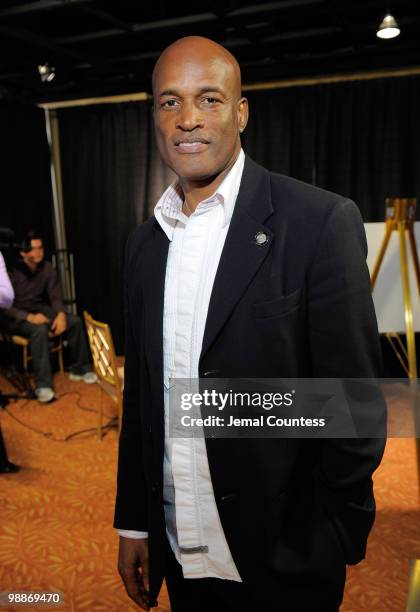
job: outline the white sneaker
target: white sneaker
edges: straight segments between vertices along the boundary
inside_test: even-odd
[[[45,403],[49,402],[55,398],[55,394],[53,389],[48,387],[41,387],[35,389],[35,393],[39,402]]]
[[[78,374],[70,373],[68,378],[72,381],[82,381],[88,384],[92,384],[96,382],[97,382],[98,378],[95,372],[89,371],[91,372],[87,372],[84,374]]]

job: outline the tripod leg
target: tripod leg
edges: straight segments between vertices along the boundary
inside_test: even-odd
[[[410,289],[407,258],[405,236],[405,227],[403,222],[399,222],[398,227],[400,254],[401,278],[402,282],[406,330],[408,353],[409,377],[412,379],[417,379],[417,367],[416,354],[415,339],[413,321],[413,314]]]
[[[413,230],[413,226],[408,226],[408,232],[411,250],[416,276],[417,282],[417,287],[420,294],[420,268],[419,264],[417,248],[415,235]]]
[[[379,271],[381,265],[385,254],[392,231],[392,228],[390,224],[387,223],[384,237],[373,269],[371,277],[371,286],[373,291],[375,284]]]

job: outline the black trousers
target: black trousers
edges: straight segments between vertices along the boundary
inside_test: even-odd
[[[259,609],[252,603],[246,586],[239,582],[214,578],[188,579],[184,578],[181,566],[177,561],[168,542],[167,549],[167,568],[165,578],[171,605],[172,612],[228,612],[255,612]]]
[[[4,441],[2,434],[1,425],[0,427],[0,468],[5,466],[7,464],[8,460],[8,459],[5,446]]]
[[[19,322],[3,317],[1,324],[3,330],[7,333],[14,333],[29,338],[32,359],[36,383],[36,387],[48,387],[52,388],[53,384],[50,358],[49,351],[49,339],[48,334],[51,326],[46,324],[40,325],[32,324],[26,321]],[[77,316],[70,314],[66,314],[67,322],[67,330],[66,332],[68,344],[73,362],[71,367],[71,371],[76,374],[83,374],[90,369],[90,362],[88,349],[81,319]],[[51,308],[47,305],[43,305],[37,308],[37,312],[41,312],[53,322],[54,314]]]
[[[246,583],[214,578],[188,579],[184,578],[181,566],[177,561],[168,542],[167,544],[167,562],[165,579],[169,596],[172,612],[268,612],[291,612],[291,607],[282,600],[281,588],[279,585],[278,598],[267,606],[267,602],[261,603],[255,595],[259,589],[264,589],[264,584],[256,584],[252,590]],[[338,605],[322,607],[322,612],[339,612]],[[321,611],[315,601],[312,610]],[[306,607],[298,612],[308,612],[308,608]],[[297,612],[297,608],[293,606],[293,612]]]

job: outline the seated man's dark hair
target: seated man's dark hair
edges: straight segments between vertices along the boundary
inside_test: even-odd
[[[43,243],[43,238],[40,234],[40,233],[34,230],[30,230],[25,236],[21,243],[21,250],[24,252],[29,252],[31,249],[31,241],[34,240],[41,240]]]

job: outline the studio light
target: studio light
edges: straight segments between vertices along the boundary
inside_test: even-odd
[[[388,12],[383,19],[379,26],[376,34],[378,38],[385,39],[389,39],[397,37],[400,33],[400,30],[396,21],[393,15]]]
[[[55,77],[55,68],[48,65],[50,64],[47,63],[43,63],[45,64],[38,65],[38,71],[42,82],[51,82]]]

